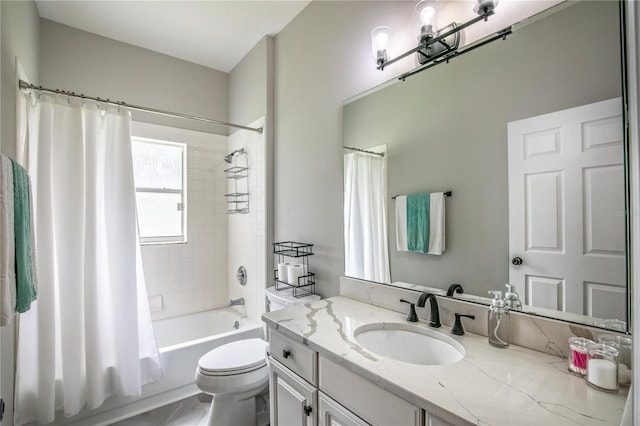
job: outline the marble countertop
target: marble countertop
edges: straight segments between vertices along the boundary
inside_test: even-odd
[[[460,361],[450,365],[427,366],[406,363],[378,356],[366,350],[356,343],[353,334],[356,328],[365,324],[377,322],[406,323],[406,315],[343,297],[338,296],[264,314],[263,319],[269,326],[317,351],[322,355],[419,407],[454,424],[460,424],[462,420],[472,424],[503,425],[572,425],[618,425],[623,414],[627,393],[626,389],[614,394],[602,392],[588,386],[585,380],[568,372],[568,361],[563,359],[514,345],[504,349],[489,346],[486,337],[468,333],[463,336],[453,336],[445,325],[439,330],[464,345],[466,356]],[[418,324],[427,327],[422,319]]]

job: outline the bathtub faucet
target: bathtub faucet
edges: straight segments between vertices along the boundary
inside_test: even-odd
[[[244,305],[245,303],[245,299],[242,297],[238,299],[231,299],[228,306]]]

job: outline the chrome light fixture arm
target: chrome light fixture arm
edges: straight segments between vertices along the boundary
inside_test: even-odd
[[[444,62],[448,62],[453,59],[465,53],[469,52],[499,39],[505,40],[508,35],[512,34],[513,30],[511,26],[510,26],[485,39],[459,50],[454,50],[450,52],[443,57],[441,56],[414,69],[399,76],[398,79],[403,81],[407,78],[432,67]]]
[[[449,51],[453,50],[445,40],[446,39],[451,36],[456,35],[462,30],[482,20],[486,20],[495,13],[493,9],[487,9],[477,16],[466,22],[458,25],[454,23],[451,25],[453,29],[440,33],[436,37],[428,38],[415,47],[394,58],[380,62],[376,69],[382,70],[386,67],[404,58],[420,51],[426,50],[437,43],[449,47]]]

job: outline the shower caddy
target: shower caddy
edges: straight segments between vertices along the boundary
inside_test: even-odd
[[[227,211],[228,214],[248,214],[249,212],[248,172],[248,167],[244,167],[234,165],[224,171],[227,179],[233,180],[234,183],[232,192],[225,194],[228,206]],[[238,187],[238,179],[246,179],[245,184],[246,192],[239,192]],[[239,155],[247,156],[247,152],[243,152]]]
[[[309,272],[308,257],[313,255],[313,244],[289,241],[272,243],[273,247],[273,252],[276,258],[276,268],[274,271],[274,279],[276,290],[284,290],[292,288],[292,293],[294,297],[300,297],[315,294],[315,273]],[[296,262],[303,265],[307,274],[298,277],[297,283],[293,284],[279,280],[277,265],[285,261],[289,258],[297,259]]]

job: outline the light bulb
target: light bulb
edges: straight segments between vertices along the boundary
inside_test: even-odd
[[[387,53],[388,45],[390,37],[391,28],[387,26],[378,26],[372,30],[371,34],[372,40],[372,47],[373,51],[374,59],[379,66],[387,60]]]
[[[437,16],[438,4],[437,0],[421,0],[416,6],[416,11],[420,18],[420,40],[423,41],[427,38],[430,38],[437,34]]]

